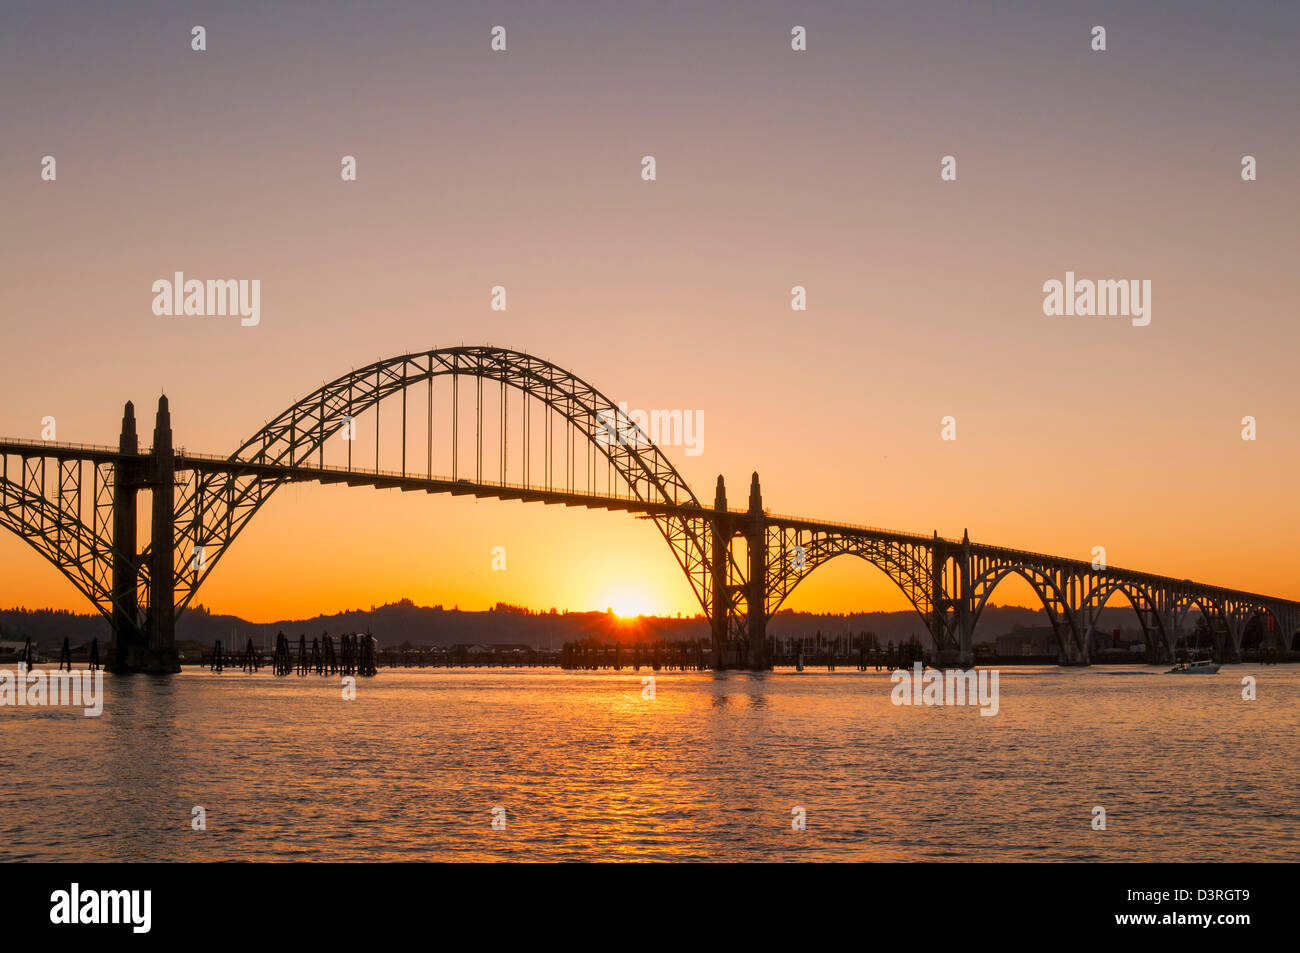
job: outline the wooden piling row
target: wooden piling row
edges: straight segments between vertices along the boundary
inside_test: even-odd
[[[608,668],[620,670],[626,666],[636,671],[645,666],[656,671],[667,669],[684,671],[701,670],[709,667],[711,649],[708,640],[670,642],[666,640],[647,642],[635,642],[630,645],[606,643],[593,638],[578,642],[565,642],[560,653],[560,666],[566,669],[590,670]]]
[[[276,644],[273,659],[273,671],[276,676],[289,675],[293,669],[293,664],[288,641],[283,632],[278,632],[276,640]]]
[[[379,650],[375,639],[368,634],[341,634],[336,652],[334,639],[325,631],[308,645],[305,635],[300,635],[296,648],[281,631],[269,660],[275,675],[375,675],[379,667],[559,667],[572,670],[611,669],[693,671],[709,669],[713,656],[709,640],[675,641],[606,642],[595,638],[565,643],[559,651],[457,647],[448,648]],[[873,633],[847,634],[826,638],[819,633],[811,637],[768,638],[768,657],[774,667],[822,667],[834,672],[838,666],[853,667],[860,671],[908,668],[927,659],[919,639],[881,646]],[[204,661],[216,673],[235,660],[245,672],[255,672],[268,660],[253,647],[251,637],[244,652],[233,660],[224,653],[219,639]]]
[[[312,640],[309,649],[304,635],[300,635],[296,649],[284,633],[279,632],[269,661],[276,676],[286,676],[295,673],[302,677],[312,673],[320,675],[357,675],[367,677],[375,675],[378,667],[378,654],[374,638],[368,634],[345,634],[340,637],[338,654],[333,640],[327,632]],[[249,673],[258,671],[268,660],[253,644],[249,637],[246,650],[235,659],[225,654],[222,642],[217,639],[211,652],[203,655],[200,663],[214,672],[221,672],[229,664],[237,660],[241,670]]]
[[[828,638],[819,632],[811,637],[773,637],[768,640],[769,656],[774,666],[793,666],[801,670],[805,667],[824,667],[833,672],[838,665],[853,666],[859,671],[908,669],[917,661],[926,662],[926,655],[920,640],[914,636],[910,641],[895,643],[891,641],[882,647],[874,633],[844,634]]]

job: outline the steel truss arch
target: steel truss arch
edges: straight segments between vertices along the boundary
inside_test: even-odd
[[[1256,617],[1260,620],[1263,638],[1267,639],[1271,635],[1279,648],[1285,650],[1290,648],[1290,640],[1294,638],[1296,625],[1300,623],[1294,623],[1289,626],[1287,614],[1263,602],[1229,600],[1228,606],[1229,631],[1233,633],[1236,653],[1240,657],[1247,627]]]
[[[1082,641],[1076,616],[1069,597],[1070,579],[1045,567],[1027,561],[993,561],[974,570],[971,581],[971,628],[972,634],[994,590],[1008,576],[1014,574],[1021,576],[1040,599],[1055,633],[1063,655],[1070,660],[1086,657],[1086,642]]]
[[[594,446],[637,500],[703,509],[680,473],[612,400],[582,379],[552,363],[518,351],[482,346],[464,346],[407,354],[374,363],[334,379],[293,404],[244,442],[227,460],[261,465],[300,466],[322,452],[324,444],[348,423],[389,398],[441,377],[469,377],[510,387],[545,405]],[[200,466],[177,497],[174,563],[177,577],[177,612],[182,610],[253,515],[286,479],[249,473],[204,472]],[[676,514],[651,515],[707,613],[713,584],[709,569],[710,525],[707,518]],[[197,546],[204,554],[202,569],[193,566]]]
[[[1204,618],[1216,652],[1220,657],[1230,649],[1235,654],[1238,648],[1226,601],[1211,594],[1203,593],[1180,593],[1172,594],[1170,610],[1171,648],[1177,641],[1183,624],[1192,609],[1196,608]]]
[[[1148,586],[1121,576],[1103,574],[1088,578],[1091,583],[1077,612],[1081,627],[1082,645],[1090,646],[1101,614],[1115,593],[1123,594],[1138,618],[1148,650],[1156,657],[1174,651],[1174,638],[1166,630],[1164,618],[1156,596]]]
[[[798,584],[815,569],[837,557],[847,555],[856,556],[872,564],[896,584],[929,628],[934,609],[930,584],[933,556],[931,548],[925,544],[867,537],[853,534],[800,530],[774,526],[768,528],[768,552],[774,556],[767,561],[767,617],[773,617]],[[797,546],[803,549],[802,569],[794,568]]]
[[[96,532],[81,519],[83,495],[80,470],[83,460],[56,459],[59,468],[57,497],[51,500],[43,491],[45,457],[23,459],[24,480],[21,484],[6,476],[0,477],[0,525],[19,536],[53,565],[108,619],[112,619],[113,598],[110,580],[111,568],[116,552],[103,525]],[[104,504],[99,498],[112,483],[112,465],[88,463],[93,470],[92,504],[97,524],[106,523]]]

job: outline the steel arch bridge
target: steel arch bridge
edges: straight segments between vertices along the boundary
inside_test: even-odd
[[[897,584],[924,621],[943,664],[971,664],[973,629],[995,586],[1012,573],[1026,579],[1045,606],[1065,663],[1085,664],[1100,613],[1118,593],[1135,611],[1154,657],[1171,658],[1181,622],[1193,607],[1206,619],[1220,658],[1238,659],[1247,627],[1256,618],[1277,649],[1287,651],[1300,624],[1300,603],[1127,570],[1097,569],[1086,562],[918,534],[772,515],[763,508],[757,472],[753,474],[747,508],[729,509],[721,475],[711,505],[702,504],[673,465],[616,403],[571,372],[526,353],[485,346],[465,346],[400,355],[344,374],[293,403],[225,458],[175,448],[167,399],[160,398],[151,449],[140,450],[133,405],[126,403],[118,447],[0,440],[0,521],[53,563],[113,624],[116,671],[177,671],[174,622],[254,515],[282,484],[297,482],[334,483],[627,511],[655,522],[712,625],[714,667],[768,667],[767,622],[810,571],[841,554],[873,562]],[[151,538],[138,547],[139,496],[149,495]]]

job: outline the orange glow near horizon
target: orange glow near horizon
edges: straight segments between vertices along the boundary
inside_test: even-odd
[[[649,599],[640,593],[626,591],[607,597],[608,607],[623,621],[632,620],[644,616],[658,616],[671,615],[672,613],[658,610],[654,607]]]

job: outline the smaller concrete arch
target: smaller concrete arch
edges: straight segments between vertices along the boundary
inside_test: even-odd
[[[1230,631],[1233,635],[1238,659],[1244,647],[1248,631],[1254,621],[1259,621],[1260,636],[1259,649],[1266,646],[1286,652],[1291,647],[1288,635],[1286,618],[1272,607],[1264,603],[1239,603],[1229,608]]]
[[[897,585],[928,627],[931,608],[926,592],[925,574],[915,558],[899,550],[872,540],[848,536],[823,535],[804,541],[784,545],[777,551],[778,558],[770,562],[768,591],[771,595],[766,611],[769,617],[774,616],[791,592],[814,570],[840,556],[856,556],[872,564]],[[803,547],[805,567],[801,572],[782,573],[782,566],[790,563],[796,545]]]
[[[1056,634],[1061,653],[1067,663],[1078,663],[1087,661],[1087,646],[1081,640],[1075,615],[1059,583],[1047,569],[1028,562],[997,562],[973,577],[971,588],[973,599],[971,626],[973,632],[992,593],[1010,575],[1015,574],[1022,577],[1040,599]]]
[[[1129,603],[1139,621],[1148,649],[1148,657],[1152,659],[1160,658],[1168,660],[1172,657],[1174,644],[1165,628],[1156,599],[1148,587],[1134,581],[1116,576],[1102,575],[1096,578],[1083,599],[1077,613],[1081,628],[1083,644],[1090,646],[1102,612],[1116,593],[1122,594]]]
[[[1171,645],[1176,646],[1181,636],[1182,625],[1193,608],[1197,609],[1205,620],[1212,643],[1215,657],[1219,660],[1239,658],[1239,635],[1235,634],[1226,602],[1205,594],[1188,594],[1176,596],[1170,615],[1169,636]]]

